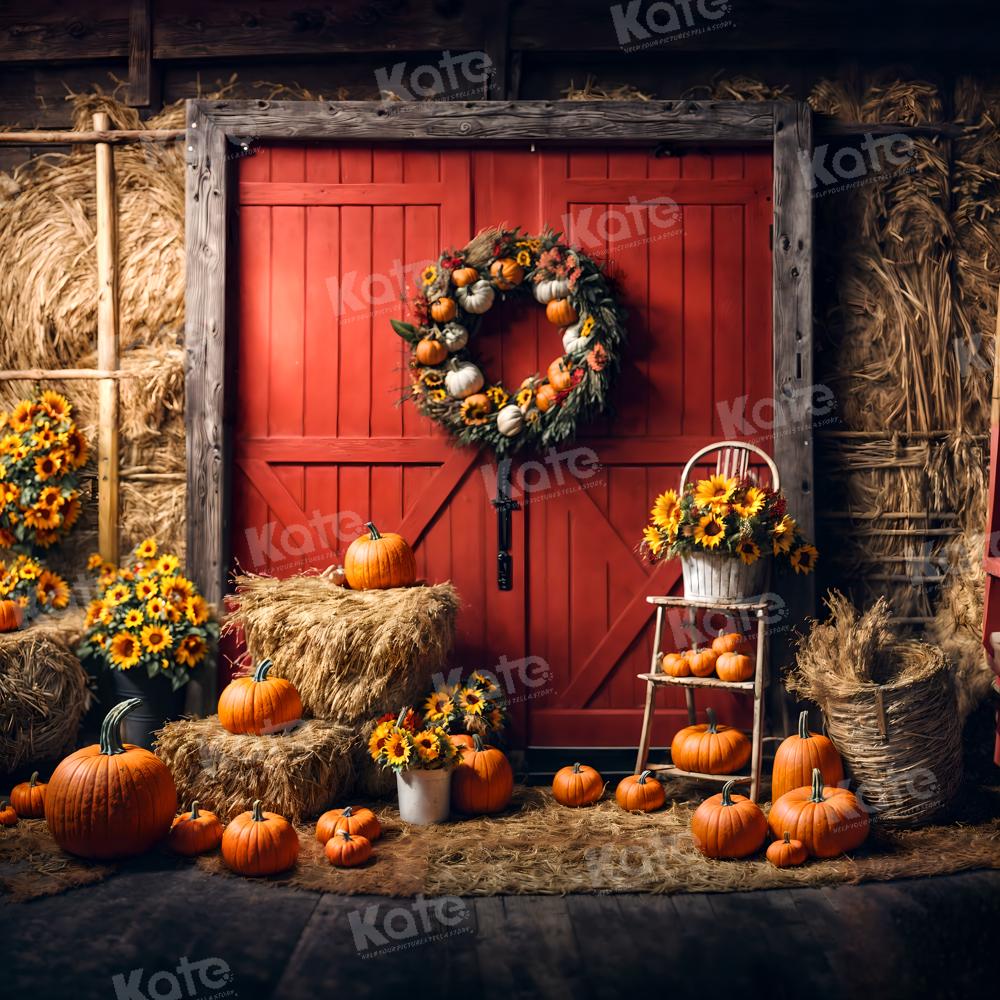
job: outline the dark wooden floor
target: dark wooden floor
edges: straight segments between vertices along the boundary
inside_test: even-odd
[[[426,904],[426,917],[408,901],[315,894],[205,875],[194,868],[151,867],[123,872],[99,885],[24,904],[0,906],[0,996],[77,999],[171,995],[172,979],[162,976],[148,989],[150,975],[172,973],[182,997],[320,998],[342,991],[352,998],[402,996],[613,998],[652,988],[671,997],[704,997],[725,988],[772,1000],[852,996],[875,1000],[980,996],[990,990],[1000,918],[1000,871],[858,886],[723,895],[515,897],[452,900],[439,912]],[[183,959],[195,966],[192,992],[176,969]],[[213,988],[198,981],[203,968]],[[226,967],[232,979],[219,985]]]

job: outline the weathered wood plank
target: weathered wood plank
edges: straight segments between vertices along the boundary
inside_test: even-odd
[[[150,106],[152,66],[152,23],[151,0],[131,0],[129,11],[129,76],[128,103],[135,107],[146,107]]]

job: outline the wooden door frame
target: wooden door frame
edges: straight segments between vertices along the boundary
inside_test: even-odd
[[[812,424],[801,424],[802,401],[812,390],[813,348],[812,314],[813,221],[809,178],[802,167],[812,156],[812,112],[804,102],[671,101],[639,102],[592,101],[396,102],[188,101],[186,105],[186,335],[187,569],[209,601],[218,605],[227,591],[233,438],[232,425],[235,347],[232,301],[237,283],[227,279],[235,273],[236,217],[235,163],[256,141],[405,142],[432,145],[506,144],[643,145],[652,147],[769,146],[773,157],[772,355],[773,359],[774,455],[790,506],[808,537],[814,534]],[[793,619],[814,604],[811,575],[796,596]]]

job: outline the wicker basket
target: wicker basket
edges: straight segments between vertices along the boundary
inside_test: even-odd
[[[942,661],[940,668],[924,678],[881,685],[869,684],[848,698],[827,697],[821,706],[826,716],[828,732],[840,752],[853,778],[859,783],[859,796],[880,823],[904,826],[924,824],[943,810],[957,793],[962,777],[961,727],[953,687],[946,664]]]
[[[707,553],[693,552],[681,558],[685,598],[714,601],[743,600],[758,596],[763,590],[768,562],[767,558],[760,558],[750,565],[745,564],[740,558]]]

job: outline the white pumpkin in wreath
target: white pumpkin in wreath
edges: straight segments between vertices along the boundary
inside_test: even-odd
[[[566,354],[572,354],[583,351],[588,348],[591,339],[589,334],[582,334],[585,320],[582,316],[577,322],[565,328],[563,332],[562,343]]]
[[[488,281],[478,280],[470,286],[457,288],[455,294],[459,304],[466,312],[474,314],[482,314],[489,310],[493,304],[495,295],[494,288]]]
[[[458,323],[451,322],[446,324],[439,334],[438,339],[443,343],[450,353],[454,353],[462,349],[467,345],[469,337],[467,329]]]
[[[515,404],[508,404],[497,413],[497,427],[500,434],[507,437],[513,437],[520,433],[524,425],[524,415],[519,407]]]
[[[542,304],[546,304],[554,299],[567,297],[569,293],[569,285],[567,280],[562,278],[556,278],[539,281],[535,286],[534,294],[537,301]]]
[[[476,365],[467,361],[460,361],[453,358],[450,363],[450,369],[445,376],[445,385],[449,394],[456,398],[463,399],[478,391],[484,385],[484,378],[482,373]]]

